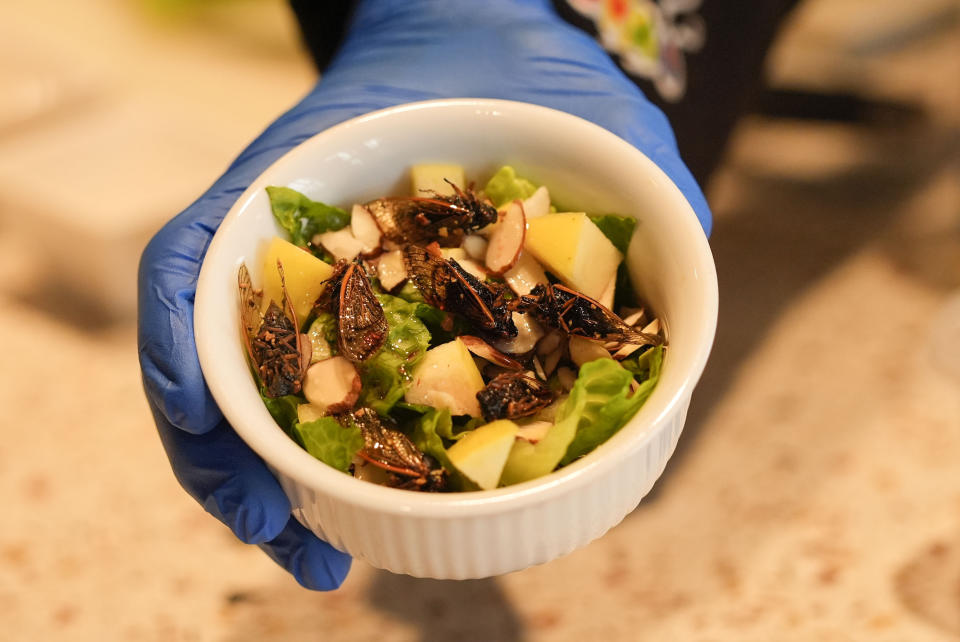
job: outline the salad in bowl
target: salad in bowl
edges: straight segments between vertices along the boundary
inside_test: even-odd
[[[664,327],[646,306],[639,305],[624,260],[637,220],[615,214],[569,211],[552,201],[548,185],[536,185],[505,165],[488,177],[467,176],[461,165],[429,163],[412,166],[409,195],[381,197],[344,208],[316,201],[289,187],[266,187],[272,213],[284,234],[268,241],[262,253],[261,282],[255,285],[245,264],[237,269],[241,328],[251,370],[267,409],[281,428],[306,451],[329,466],[363,480],[399,489],[433,492],[488,490],[540,478],[590,453],[620,429],[647,400],[658,381],[666,347]],[[466,179],[488,178],[480,189]]]

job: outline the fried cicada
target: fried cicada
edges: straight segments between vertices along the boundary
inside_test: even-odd
[[[444,311],[461,316],[486,334],[499,338],[517,337],[518,330],[507,307],[502,290],[486,284],[467,272],[453,259],[445,259],[437,253],[419,246],[408,245],[403,248],[403,259],[408,274],[428,303]]]
[[[365,206],[373,216],[385,237],[396,243],[408,243],[425,244],[435,241],[446,247],[459,246],[465,234],[497,221],[497,211],[493,206],[480,200],[471,189],[463,190],[447,180],[456,193],[450,196],[400,198],[382,198],[369,202]]]
[[[380,417],[372,408],[362,407],[344,417],[359,428],[364,440],[364,447],[358,452],[358,456],[371,464],[391,473],[392,486],[405,489],[430,491],[443,490],[446,485],[446,474],[442,467],[437,466],[431,458],[418,449],[410,439],[396,428],[392,419]]]
[[[664,340],[658,335],[642,332],[628,325],[614,313],[597,301],[565,286],[558,284],[539,284],[529,294],[523,295],[510,302],[510,309],[521,312],[531,312],[538,321],[548,326],[559,329],[568,334],[599,340],[614,341],[638,345],[660,345]]]
[[[280,277],[282,296],[281,305],[272,300],[262,315],[262,291],[253,288],[248,269],[245,265],[241,265],[238,276],[240,297],[242,332],[249,357],[263,385],[267,396],[275,398],[300,392],[304,375],[310,360],[310,344],[299,331],[296,315],[287,295],[282,264],[278,260],[277,267]]]
[[[374,294],[362,264],[355,262],[340,261],[335,266],[326,288],[316,303],[316,307],[331,313],[337,324],[337,342],[339,353],[352,362],[360,362],[368,359],[378,352],[385,342],[388,330],[388,326],[382,307]]]
[[[510,419],[531,416],[554,400],[554,393],[542,382],[518,372],[509,372],[498,375],[476,394],[485,420]]]

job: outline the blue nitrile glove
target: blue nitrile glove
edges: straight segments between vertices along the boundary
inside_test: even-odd
[[[139,348],[145,388],[162,440],[178,480],[187,491],[245,542],[257,544],[309,589],[337,588],[349,570],[350,558],[312,535],[291,517],[289,501],[261,459],[244,444],[225,421],[205,385],[198,362],[193,333],[193,303],[200,264],[213,233],[238,196],[269,165],[289,149],[318,132],[349,118],[404,102],[446,97],[490,97],[537,103],[578,115],[605,127],[642,150],[674,180],[691,204],[708,232],[711,214],[700,190],[680,159],[668,121],[614,65],[597,43],[556,16],[547,0],[362,0],[344,44],[321,81],[311,93],[254,141],[205,195],[169,223],[152,240],[143,254],[139,276]]]

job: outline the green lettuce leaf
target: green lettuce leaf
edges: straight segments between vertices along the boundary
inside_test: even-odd
[[[332,467],[347,473],[351,462],[356,454],[365,444],[360,429],[354,426],[344,427],[331,417],[323,417],[314,421],[296,424],[295,429],[300,441],[308,453]]]
[[[306,247],[308,242],[315,234],[341,229],[350,223],[350,214],[342,209],[312,200],[291,188],[271,186],[266,188],[274,217],[289,235],[292,243],[301,247]]]
[[[376,294],[383,309],[388,326],[388,333],[383,349],[361,365],[360,372],[363,388],[360,399],[360,403],[371,407],[383,416],[404,396],[404,384],[410,380],[411,374],[429,347],[431,335],[427,328],[417,315],[418,303],[410,303],[398,297],[384,294]]]
[[[561,461],[565,465],[594,449],[615,434],[635,413],[650,395],[659,377],[659,369],[656,377],[650,377],[641,384],[639,390],[632,394],[630,385],[634,378],[633,373],[612,359],[599,359],[582,365],[570,397],[558,413],[558,423],[570,416],[577,416],[578,422],[576,433]],[[579,398],[583,395],[583,406],[579,407]]]
[[[602,215],[594,216],[588,216],[600,229],[603,233],[622,254],[626,255],[627,251],[636,223],[634,218],[615,215]],[[614,311],[624,307],[637,306],[637,296],[632,284],[625,260],[618,266],[615,289]]]
[[[413,423],[411,432],[414,443],[420,450],[434,458],[447,472],[451,489],[460,491],[478,490],[477,485],[459,471],[450,460],[442,436],[444,434],[452,434],[453,428],[451,415],[448,409],[440,409],[432,408]]]
[[[615,215],[590,215],[589,217],[612,243],[622,254],[626,254],[636,223],[634,218]]]
[[[525,199],[531,196],[538,187],[528,180],[518,177],[513,167],[509,166],[503,166],[493,175],[484,188],[484,192],[497,208],[516,199]]]
[[[275,398],[267,396],[265,387],[261,387],[260,391],[260,395],[266,407],[277,424],[292,438],[299,443],[298,437],[294,428],[298,420],[297,405],[304,403],[304,399],[294,395],[289,395]]]
[[[522,439],[517,439],[511,449],[499,482],[500,486],[512,485],[544,476],[556,469],[574,438],[586,399],[585,391],[574,388],[564,405],[555,423],[538,443],[532,444]]]

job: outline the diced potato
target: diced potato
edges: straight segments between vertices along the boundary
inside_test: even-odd
[[[448,408],[453,415],[481,416],[481,410],[476,395],[484,386],[484,381],[469,351],[460,339],[456,339],[428,350],[412,374],[412,380],[405,394],[405,400],[410,403],[421,404],[442,408]]]
[[[444,179],[448,180],[462,189],[465,185],[465,172],[462,166],[454,164],[428,163],[430,164],[418,164],[411,167],[411,195],[418,197],[427,196],[431,191],[441,195],[454,195],[454,190]]]
[[[481,489],[488,490],[496,487],[501,475],[508,456],[513,446],[519,427],[511,420],[499,420],[479,427],[467,434],[448,449],[447,453],[451,462],[458,470],[477,484]]]
[[[304,249],[276,236],[267,247],[264,257],[263,281],[264,305],[268,305],[271,300],[281,303],[282,299],[281,283],[277,265],[278,260],[282,263],[286,287],[290,302],[297,316],[298,322],[302,324],[306,319],[316,300],[324,288],[324,282],[333,274],[332,266],[322,261]]]
[[[594,223],[583,213],[557,213],[542,216],[529,220],[524,247],[551,272],[561,279],[565,284],[594,299],[600,298],[608,284],[610,275],[616,272],[617,267],[623,258],[621,254]]]

